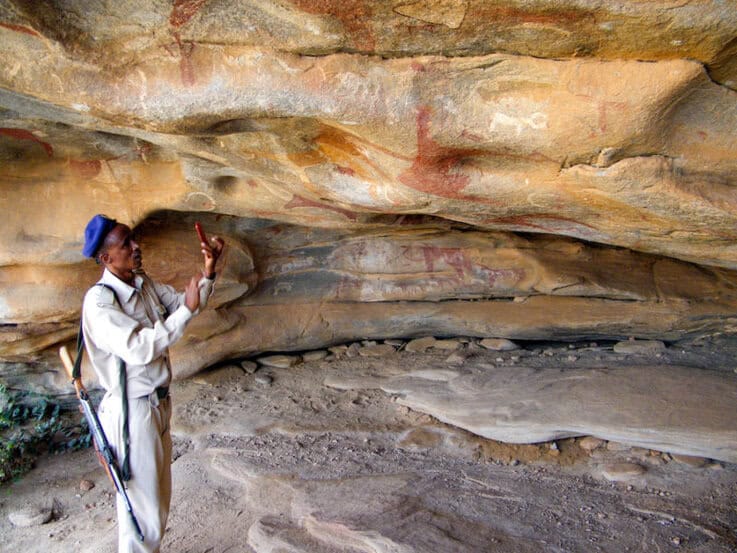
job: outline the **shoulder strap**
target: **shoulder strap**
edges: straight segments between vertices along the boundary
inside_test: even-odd
[[[153,281],[143,270],[139,274],[143,281],[142,289],[155,300],[157,312],[165,320],[170,314],[167,307],[163,304]]]
[[[73,379],[79,379],[81,376],[81,365],[83,354],[84,342],[83,323],[81,318],[78,332],[76,345],[77,349],[77,353],[74,364],[72,375]],[[114,288],[104,283],[99,282],[94,285],[96,286],[100,286],[109,290],[113,295],[115,302],[122,308]]]
[[[121,477],[123,481],[129,481],[131,477],[129,458],[129,445],[130,440],[129,435],[128,410],[127,385],[127,370],[125,362],[122,358],[117,357],[119,372],[119,385],[121,389],[122,403],[123,432],[124,452],[124,457],[121,469]],[[81,364],[83,355],[84,339],[83,324],[81,319],[77,340],[77,354],[72,372],[73,379],[79,379],[81,376]],[[119,300],[115,291],[112,287],[99,281],[95,286],[101,286],[112,292],[115,301],[122,310],[122,305]]]

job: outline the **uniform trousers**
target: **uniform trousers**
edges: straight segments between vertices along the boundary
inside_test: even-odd
[[[129,457],[131,478],[127,483],[127,493],[135,515],[145,538],[143,544],[139,541],[121,496],[117,494],[117,509],[119,553],[158,553],[165,530],[170,507],[171,493],[171,469],[172,443],[170,431],[171,407],[170,396],[160,400],[155,392],[148,396],[128,399],[129,440]],[[98,414],[109,443],[115,451],[119,466],[122,466],[123,437],[122,399],[107,393],[100,404]]]

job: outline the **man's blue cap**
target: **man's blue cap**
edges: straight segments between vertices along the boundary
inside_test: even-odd
[[[85,257],[93,258],[99,249],[106,235],[117,225],[117,221],[104,215],[98,214],[93,217],[86,226],[85,233],[85,244],[82,252]]]

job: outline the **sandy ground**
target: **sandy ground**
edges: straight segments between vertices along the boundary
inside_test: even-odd
[[[225,365],[173,386],[175,459],[173,505],[163,551],[187,553],[264,552],[499,552],[650,551],[737,552],[737,465],[677,456],[605,441],[589,452],[590,442],[578,437],[535,445],[512,445],[486,440],[399,405],[392,396],[377,390],[335,390],[323,384],[328,375],[380,367],[389,371],[413,370],[448,356],[448,352],[396,353],[380,359],[345,358],[304,363],[287,369],[261,368],[253,375],[234,365]],[[113,495],[91,450],[42,458],[35,469],[19,481],[0,488],[0,550],[11,552],[115,552],[116,530]],[[608,344],[528,344],[516,352],[475,352],[477,357],[488,362],[515,355],[528,366],[554,366],[576,350],[577,366],[595,366],[599,363],[670,363],[733,373],[732,343],[703,342],[669,347],[665,354],[645,359],[616,355]],[[48,513],[49,522],[22,527],[10,523],[19,514]],[[79,488],[84,479],[96,484],[90,491]],[[642,469],[631,474],[633,464]]]

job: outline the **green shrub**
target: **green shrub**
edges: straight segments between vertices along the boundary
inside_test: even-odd
[[[49,396],[28,391],[10,389],[0,382],[0,483],[19,477],[33,466],[35,459],[42,454],[82,448],[90,446],[90,437],[84,418],[75,423],[70,416],[63,416],[61,406]]]

